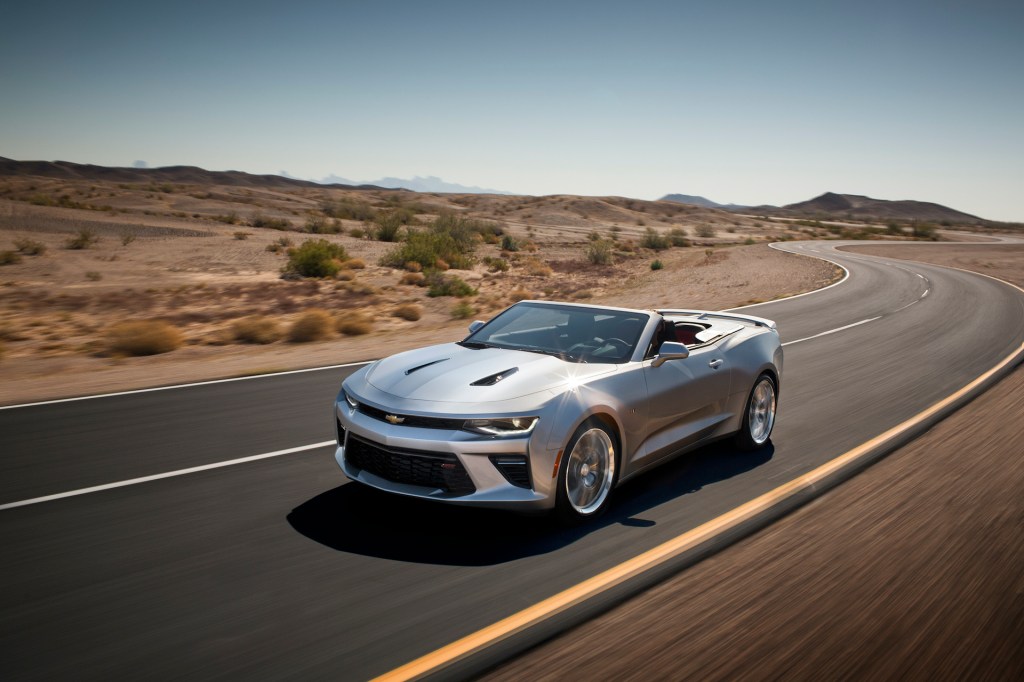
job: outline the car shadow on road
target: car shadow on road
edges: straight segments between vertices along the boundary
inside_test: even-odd
[[[416,563],[467,566],[494,565],[558,550],[599,529],[618,524],[636,527],[656,526],[656,522],[638,517],[657,506],[755,468],[771,460],[775,448],[770,444],[756,452],[737,452],[731,445],[715,444],[690,453],[630,481],[616,490],[607,512],[597,520],[578,527],[564,528],[548,515],[524,515],[498,510],[469,508],[387,494],[352,481],[321,494],[294,508],[286,518],[295,530],[314,541],[341,552]]]

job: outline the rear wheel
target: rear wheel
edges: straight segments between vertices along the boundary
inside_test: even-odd
[[[765,445],[770,438],[774,425],[777,400],[777,389],[773,379],[768,373],[759,376],[748,398],[741,428],[737,434],[735,440],[737,447],[742,450],[755,450]]]
[[[556,513],[563,522],[576,524],[598,516],[605,511],[617,475],[615,440],[609,428],[598,419],[591,418],[580,426],[570,439],[564,452],[559,471],[556,501]]]

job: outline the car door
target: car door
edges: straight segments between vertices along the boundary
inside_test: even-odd
[[[637,452],[635,459],[637,465],[643,467],[705,438],[726,418],[725,408],[730,389],[732,369],[718,342],[690,349],[690,356],[684,359],[670,360],[657,367],[652,366],[653,358],[645,360],[642,372],[647,389],[646,410],[646,436],[644,444]]]

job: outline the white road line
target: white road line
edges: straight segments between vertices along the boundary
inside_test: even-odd
[[[786,346],[832,334],[880,319],[883,316],[879,316],[859,321],[852,324],[830,330],[811,336],[783,343],[782,346]]]
[[[83,396],[4,406],[0,406],[0,410],[6,410],[25,407],[43,406],[47,405],[87,400],[177,389],[224,383],[311,372],[366,365],[374,361],[369,361],[349,363],[286,371],[272,372],[247,376],[155,387]]]
[[[335,444],[334,440],[322,442],[224,461],[157,474],[130,479],[23,500],[4,504],[0,504],[0,511],[71,497],[163,479],[181,476],[193,473],[276,457],[324,447]]]

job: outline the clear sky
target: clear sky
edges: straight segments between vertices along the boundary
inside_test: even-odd
[[[151,167],[180,164],[317,178],[333,174],[357,180],[434,174],[449,181],[532,194],[564,193],[655,198],[670,192],[701,195],[720,202],[785,204],[829,191],[931,201],[993,219],[1024,221],[1024,2],[930,0],[623,2],[445,2],[197,2],[182,0],[166,3],[38,0],[5,7],[0,33],[0,156],[125,166],[144,159]]]

